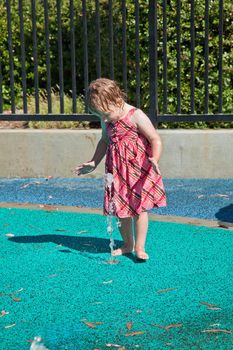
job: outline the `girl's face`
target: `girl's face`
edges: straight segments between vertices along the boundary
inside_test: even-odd
[[[105,122],[115,122],[119,120],[122,116],[123,114],[123,110],[121,107],[114,105],[110,105],[109,108],[109,110],[107,111],[94,110],[90,109],[91,113],[92,113],[98,116]]]

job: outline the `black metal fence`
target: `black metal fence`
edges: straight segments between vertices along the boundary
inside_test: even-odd
[[[90,81],[98,77],[103,76],[118,80],[137,106],[145,108],[154,122],[233,121],[233,97],[232,88],[233,84],[232,45],[229,41],[227,30],[233,20],[232,15],[222,0],[215,2],[208,0],[202,1],[188,0],[181,3],[181,0],[113,1],[42,0],[38,1],[6,0],[0,4],[2,15],[0,50],[0,120],[84,121],[97,119],[85,112],[77,111],[77,96],[82,95],[85,102],[85,92]],[[60,113],[53,113],[52,93],[55,88],[59,96]],[[64,102],[65,93],[72,99],[72,109],[70,113],[65,113]],[[40,109],[41,88],[47,104],[47,113],[42,115]],[[34,113],[28,109],[28,94],[34,95]],[[171,40],[175,46],[170,45]],[[198,20],[201,25],[197,26]]]

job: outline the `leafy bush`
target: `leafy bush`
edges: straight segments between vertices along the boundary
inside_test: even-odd
[[[163,91],[163,12],[162,1],[158,1],[158,105],[160,113],[177,114],[176,59],[176,0],[167,0],[167,52],[168,68],[167,75],[168,83],[167,90],[168,98],[167,111],[164,110]],[[205,2],[201,0],[195,0],[195,113],[200,114],[204,113],[204,96],[205,90],[204,71],[205,67],[204,56],[204,30]],[[233,30],[232,11],[232,0],[225,0],[224,5],[223,75],[223,113],[232,113],[233,105],[233,65],[232,34]],[[190,114],[190,108],[190,1],[186,0],[181,2],[181,113]],[[217,113],[219,109],[218,102],[218,46],[219,42],[218,31],[218,2],[210,0],[209,27],[209,113]],[[150,101],[148,65],[149,61],[148,52],[149,48],[148,27],[148,1],[142,0],[140,4],[139,18],[140,38],[140,97],[141,107],[148,113]],[[127,87],[128,99],[132,104],[136,103],[136,72],[135,49],[135,0],[127,0],[127,74],[128,82]],[[77,95],[81,97],[84,93],[84,65],[83,61],[84,53],[83,18],[82,1],[74,0],[74,11],[76,50],[76,73]],[[61,4],[62,20],[63,58],[64,88],[67,98],[71,95],[70,91],[72,86],[71,55],[69,0],[62,0]],[[12,38],[14,53],[14,72],[16,104],[20,107],[22,97],[21,58],[20,28],[17,1],[11,1],[12,31]],[[38,72],[39,76],[40,95],[46,97],[45,93],[47,80],[44,19],[44,1],[36,1],[37,19],[36,25],[37,35]],[[54,90],[53,101],[57,101],[58,92],[56,88],[59,83],[58,52],[57,44],[58,38],[56,11],[56,0],[49,0],[49,28],[51,72],[51,83]],[[3,81],[2,90],[5,108],[10,106],[9,59],[7,36],[7,20],[5,2],[0,2],[0,10],[2,14],[0,21],[0,32],[5,34],[0,36],[0,53]],[[30,96],[34,96],[34,64],[32,39],[31,2],[24,0],[24,30],[26,54],[27,91]],[[122,33],[121,0],[114,1],[113,13],[114,47],[114,77],[123,87],[122,52]],[[101,70],[101,76],[110,77],[109,46],[109,4],[107,0],[100,1]],[[96,35],[95,0],[86,1],[87,10],[88,54],[88,67],[89,81],[96,79]],[[219,127],[232,126],[232,123],[210,123],[178,123],[172,127]],[[168,124],[161,124],[161,127],[168,127]]]

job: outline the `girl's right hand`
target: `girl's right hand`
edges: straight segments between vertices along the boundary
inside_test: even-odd
[[[89,173],[95,170],[96,166],[95,165],[95,161],[91,161],[87,162],[82,164],[83,165],[78,166],[74,169],[74,173],[79,176],[80,175],[84,175]]]

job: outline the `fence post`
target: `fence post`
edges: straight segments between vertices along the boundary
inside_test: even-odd
[[[149,116],[152,122],[157,126],[158,124],[158,83],[157,78],[158,80],[157,58],[158,58],[157,51],[157,0],[150,0],[149,3],[149,79],[150,99],[150,103]]]

